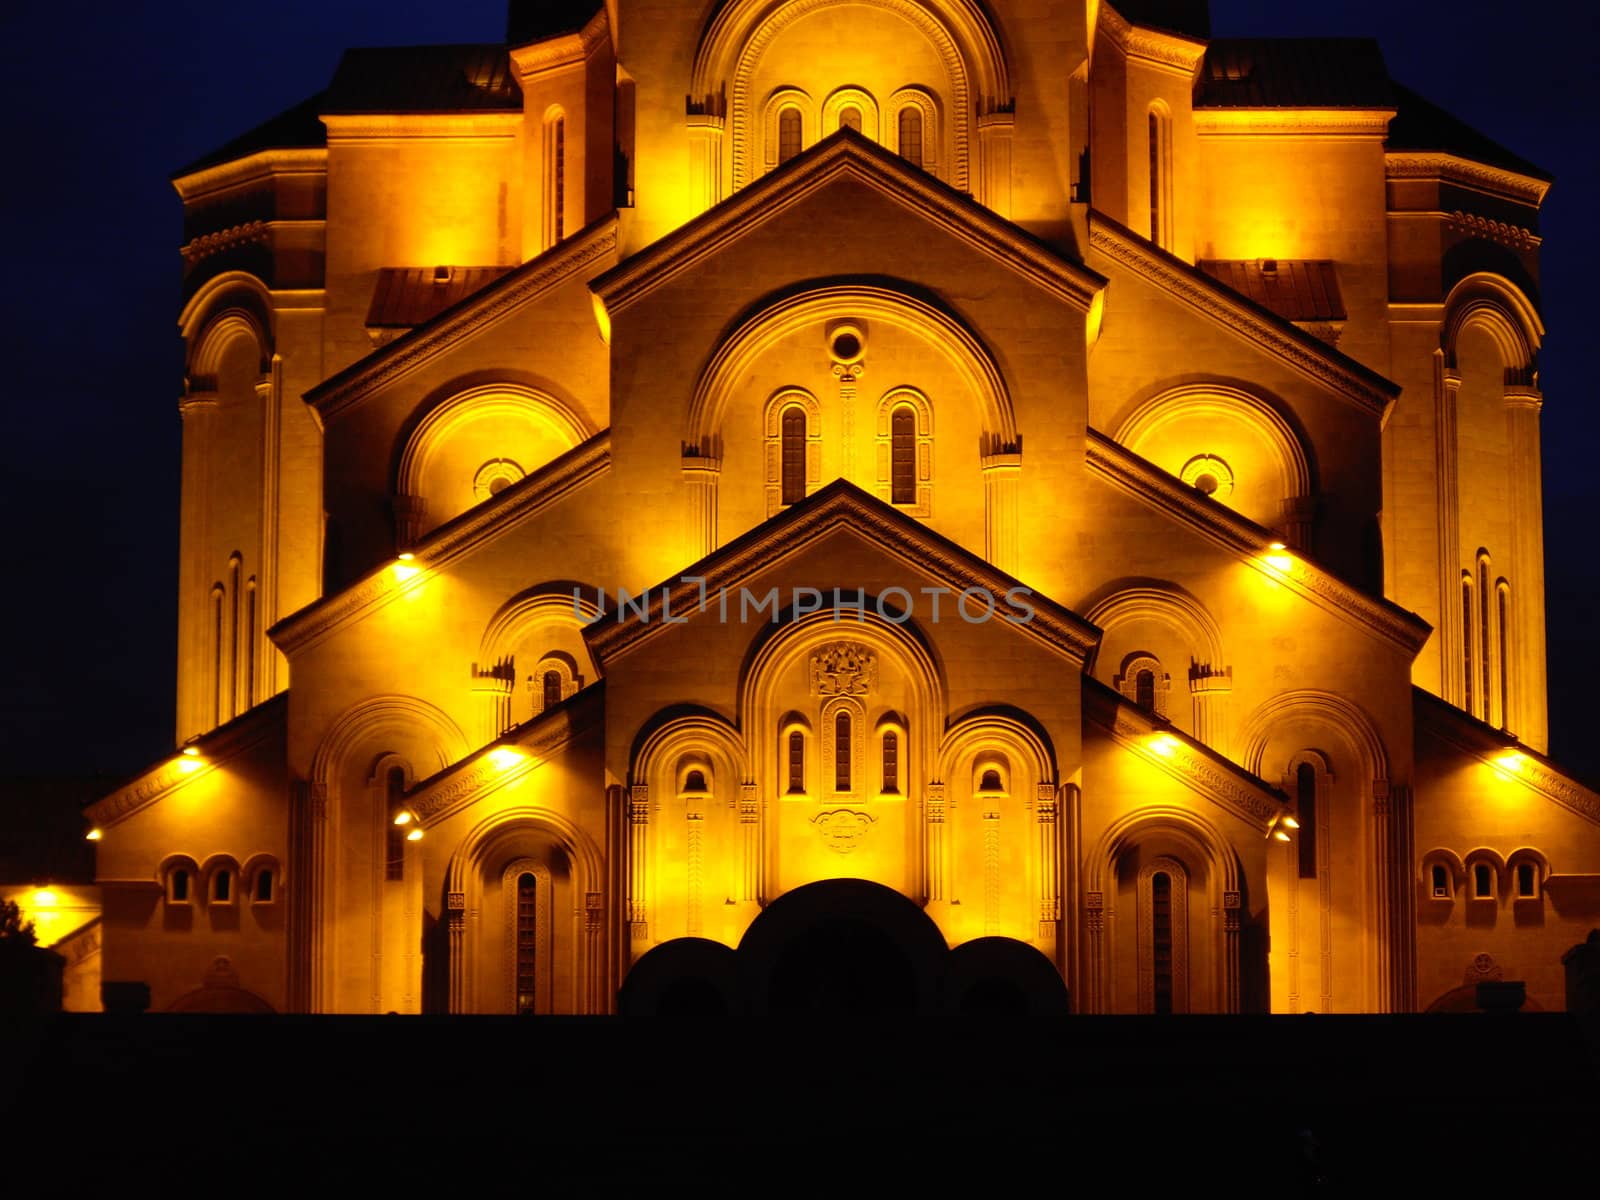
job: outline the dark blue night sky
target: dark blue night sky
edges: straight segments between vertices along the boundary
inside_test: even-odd
[[[172,170],[324,86],[344,46],[498,40],[504,31],[504,0],[397,3],[392,0],[283,0],[269,7],[229,3],[85,4],[60,0],[49,4],[12,2],[0,10],[0,85],[8,118],[1,206],[11,242],[4,266],[4,437],[0,441],[0,496],[8,530],[3,613],[11,641],[0,676],[0,776],[130,774],[172,749],[177,570],[180,206],[168,180]],[[1600,434],[1583,374],[1583,349],[1596,335],[1594,212],[1600,211],[1590,96],[1594,21],[1588,6],[1472,3],[1461,0],[1348,0],[1332,5],[1263,0],[1213,0],[1212,23],[1217,36],[1326,35],[1379,36],[1393,76],[1557,176],[1545,209],[1543,276],[1548,341],[1542,361],[1553,754],[1581,775],[1600,779],[1600,741],[1587,726],[1587,695],[1600,666],[1600,639],[1591,629],[1600,561],[1592,552],[1600,478],[1592,455]]]

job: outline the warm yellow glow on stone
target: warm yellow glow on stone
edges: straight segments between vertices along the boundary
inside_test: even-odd
[[[1300,826],[1299,822],[1292,816],[1286,816],[1282,819],[1282,823],[1287,829],[1294,830],[1298,830]]]
[[[32,907],[41,910],[54,908],[58,901],[57,894],[53,891],[45,888],[35,889],[32,898]]]
[[[92,828],[86,835],[86,840],[95,841],[100,841],[103,837],[103,831],[98,828]]]
[[[1509,751],[1495,759],[1496,766],[1501,770],[1510,774],[1520,773],[1526,765],[1527,760],[1523,754],[1513,751]]]
[[[193,758],[200,756],[200,751],[197,746],[190,745],[183,748],[182,752],[185,756]]]
[[[417,842],[422,840],[423,836],[423,831],[419,828],[412,828],[406,836],[406,840],[412,842]]]
[[[393,823],[398,826],[404,826],[409,824],[412,820],[412,814],[408,811],[402,810],[393,817]]]
[[[1158,733],[1151,736],[1149,740],[1149,747],[1152,752],[1164,758],[1171,757],[1176,751],[1180,744],[1176,738],[1169,734],[1163,733]]]
[[[509,769],[525,761],[525,755],[515,748],[503,746],[493,749],[488,756],[491,762],[498,768],[504,770]]]
[[[601,338],[609,347],[611,343],[612,329],[610,316],[603,300],[597,294],[592,296],[593,310]]]

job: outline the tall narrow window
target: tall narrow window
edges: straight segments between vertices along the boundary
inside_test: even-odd
[[[1151,907],[1152,915],[1151,938],[1154,1012],[1161,1014],[1173,1013],[1173,952],[1172,879],[1166,872],[1158,872],[1151,878]]]
[[[862,118],[861,109],[851,105],[841,109],[839,113],[839,125],[841,129],[848,128],[859,134],[862,130]]]
[[[561,702],[561,678],[558,672],[551,670],[544,673],[542,679],[542,710],[547,710]]]
[[[226,712],[229,717],[237,716],[240,710],[239,704],[241,619],[240,558],[235,553],[229,559],[229,581],[230,613],[229,663]]]
[[[1434,865],[1431,870],[1431,887],[1433,899],[1447,899],[1451,896],[1449,874],[1446,867],[1442,865]]]
[[[921,110],[913,105],[901,109],[898,120],[898,142],[900,155],[914,166],[922,167],[924,162],[923,143],[923,116]]]
[[[1135,702],[1137,706],[1149,713],[1154,713],[1156,709],[1156,692],[1154,671],[1150,669],[1143,669],[1137,672],[1135,679]]]
[[[534,874],[525,872],[517,878],[516,934],[516,1011],[518,1015],[532,1014],[535,1010],[536,960],[536,880]]]
[[[1493,872],[1489,865],[1482,863],[1475,865],[1473,870],[1474,890],[1474,897],[1482,899],[1493,897]]]
[[[1317,874],[1316,848],[1316,831],[1317,779],[1315,767],[1311,763],[1302,762],[1296,770],[1297,812],[1299,827],[1297,832],[1298,870],[1300,878],[1315,878]]]
[[[223,617],[224,589],[219,582],[212,588],[212,659],[214,677],[213,724],[220,725],[223,721],[223,699],[225,682],[223,664]]]
[[[262,868],[257,873],[255,880],[255,901],[259,903],[270,903],[273,899],[273,874],[271,868]]]
[[[1491,709],[1493,662],[1491,655],[1491,634],[1489,568],[1487,559],[1479,559],[1480,638],[1482,687],[1482,715],[1484,720],[1492,723],[1494,718]]]
[[[1530,862],[1521,862],[1517,868],[1517,894],[1519,898],[1533,898],[1536,894],[1536,881],[1534,864]]]
[[[545,249],[552,247],[563,239],[565,231],[565,117],[561,109],[553,109],[546,116],[544,134]]]
[[[897,732],[891,730],[884,733],[882,743],[882,792],[890,794],[899,793],[899,749]]]
[[[852,769],[851,756],[852,726],[850,714],[841,711],[835,717],[835,768],[836,772],[835,791],[846,792],[851,790]]]
[[[255,694],[255,652],[257,609],[257,591],[255,578],[251,577],[247,584],[246,599],[246,614],[244,638],[245,677],[244,686],[244,708],[248,709],[253,705]]]
[[[1472,582],[1470,575],[1464,575],[1462,582],[1462,634],[1464,682],[1463,708],[1469,713],[1475,712],[1475,700],[1473,648],[1474,643]]]
[[[176,903],[187,903],[189,899],[189,873],[186,869],[180,868],[172,871],[169,877],[169,901]]]
[[[907,405],[894,409],[891,422],[891,497],[894,504],[914,504],[916,500],[916,420],[915,411]]]
[[[1507,730],[1511,729],[1510,710],[1511,636],[1509,626],[1509,587],[1503,580],[1497,588],[1497,617],[1500,657],[1500,727]]]
[[[783,108],[779,116],[779,146],[778,159],[780,163],[786,162],[798,155],[802,148],[802,117],[799,109],[793,107]]]
[[[805,792],[804,775],[804,760],[805,754],[804,735],[798,731],[793,731],[788,736],[788,792],[793,795]]]
[[[806,488],[806,459],[807,421],[805,411],[797,406],[785,409],[782,417],[781,452],[782,456],[781,477],[781,495],[783,504],[797,503],[805,498]]]
[[[213,902],[220,904],[228,904],[232,902],[232,879],[231,872],[226,869],[220,869],[213,875],[211,898]]]
[[[407,829],[394,821],[403,811],[403,798],[406,784],[404,769],[393,766],[386,775],[386,819],[385,832],[386,848],[385,879],[389,881],[403,880],[404,874],[404,854]]]
[[[1171,132],[1170,119],[1167,114],[1152,108],[1147,117],[1150,226],[1150,237],[1152,242],[1166,249],[1171,249]]]

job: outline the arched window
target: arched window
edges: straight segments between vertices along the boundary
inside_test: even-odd
[[[1494,895],[1494,874],[1493,869],[1489,864],[1480,862],[1473,867],[1473,894],[1475,899],[1492,899]]]
[[[848,128],[857,133],[862,133],[862,117],[861,110],[853,105],[847,105],[839,111],[839,125],[841,129]]]
[[[1150,233],[1151,242],[1170,250],[1172,241],[1171,220],[1171,122],[1167,112],[1153,107],[1148,114]]]
[[[996,769],[991,768],[983,771],[980,778],[979,791],[984,793],[1005,791],[1001,773]]]
[[[851,761],[852,735],[851,715],[847,712],[839,711],[835,718],[835,790],[839,792],[850,792],[852,785],[852,765]]]
[[[1315,878],[1317,874],[1316,844],[1317,800],[1317,771],[1310,762],[1301,762],[1296,770],[1296,815],[1300,826],[1297,832],[1298,870],[1300,878]]]
[[[796,405],[785,409],[782,416],[781,451],[781,498],[783,504],[794,504],[804,499],[806,492],[806,460],[807,424],[805,411]]]
[[[1464,573],[1462,580],[1462,633],[1464,685],[1463,708],[1468,713],[1476,713],[1475,699],[1473,648],[1475,635],[1473,625],[1474,608],[1473,599],[1473,585],[1470,573]]]
[[[1500,690],[1500,727],[1507,730],[1511,728],[1510,691],[1511,659],[1511,634],[1509,624],[1509,585],[1502,579],[1496,588],[1497,602],[1497,626],[1499,642]]]
[[[894,504],[915,504],[917,500],[917,471],[916,456],[917,448],[916,413],[910,406],[899,406],[892,413],[891,458],[891,497]]]
[[[1478,584],[1480,608],[1479,626],[1481,658],[1482,694],[1482,716],[1485,721],[1493,723],[1494,715],[1491,710],[1493,663],[1491,644],[1492,625],[1490,611],[1491,600],[1488,558],[1480,556],[1478,567]]]
[[[516,879],[515,969],[516,973],[516,1011],[518,1015],[527,1015],[535,1012],[537,927],[536,920],[536,878],[531,872],[524,872]]]
[[[703,793],[707,791],[706,777],[703,771],[698,769],[693,769],[688,772],[685,778],[684,789],[685,793]]]
[[[271,903],[274,899],[274,876],[271,868],[261,868],[256,874],[254,882],[254,895],[253,899],[255,903]]]
[[[1156,709],[1156,687],[1155,674],[1153,670],[1146,668],[1138,671],[1135,680],[1135,704],[1147,712],[1154,713]]]
[[[562,681],[559,673],[553,670],[549,670],[543,673],[542,683],[543,711],[561,703],[562,695]]]
[[[226,867],[215,871],[212,875],[210,901],[216,904],[231,904],[233,899],[232,878],[232,872]]]
[[[545,249],[552,247],[563,239],[565,226],[565,119],[563,110],[556,108],[547,113],[544,131],[544,155]]]
[[[790,794],[802,794],[805,790],[804,776],[805,772],[805,738],[802,732],[796,730],[789,733],[787,746],[788,770],[788,785],[787,789]]]
[[[1448,899],[1452,896],[1448,868],[1442,864],[1435,864],[1431,869],[1431,894],[1434,899]]]
[[[1151,923],[1152,986],[1153,1012],[1160,1014],[1173,1013],[1174,981],[1173,942],[1173,891],[1171,875],[1164,871],[1157,871],[1152,875],[1150,885]]]
[[[783,163],[797,156],[802,151],[802,115],[797,107],[785,107],[779,115],[778,162]]]
[[[390,882],[404,879],[404,854],[407,831],[404,825],[395,822],[405,812],[403,799],[406,786],[406,776],[403,768],[396,766],[390,768],[385,777],[387,805],[385,879]]]
[[[882,792],[890,794],[899,793],[899,737],[897,731],[889,730],[882,735]]]
[[[169,871],[167,896],[169,903],[186,904],[190,901],[189,888],[190,875],[188,869],[179,867]]]
[[[212,590],[212,660],[214,689],[213,702],[213,725],[223,724],[225,677],[223,659],[223,609],[225,593],[222,583],[215,583]]]
[[[923,120],[921,110],[914,106],[907,106],[900,111],[898,122],[898,142],[900,155],[913,165],[919,167],[923,167]]]
[[[1522,898],[1531,898],[1537,896],[1537,884],[1535,863],[1525,861],[1518,864],[1516,871],[1516,877],[1517,897]]]

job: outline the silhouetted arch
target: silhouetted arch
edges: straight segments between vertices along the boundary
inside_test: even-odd
[[[946,1012],[979,1017],[1023,1017],[1063,1015],[1069,1011],[1069,996],[1061,976],[1049,959],[1032,945],[1010,938],[994,936],[972,940],[955,947],[948,956],[945,992]]]
[[[721,943],[694,936],[669,940],[652,948],[629,968],[618,997],[618,1010],[622,1016],[679,1016],[702,1017],[742,1015],[744,1008],[736,951]]]

